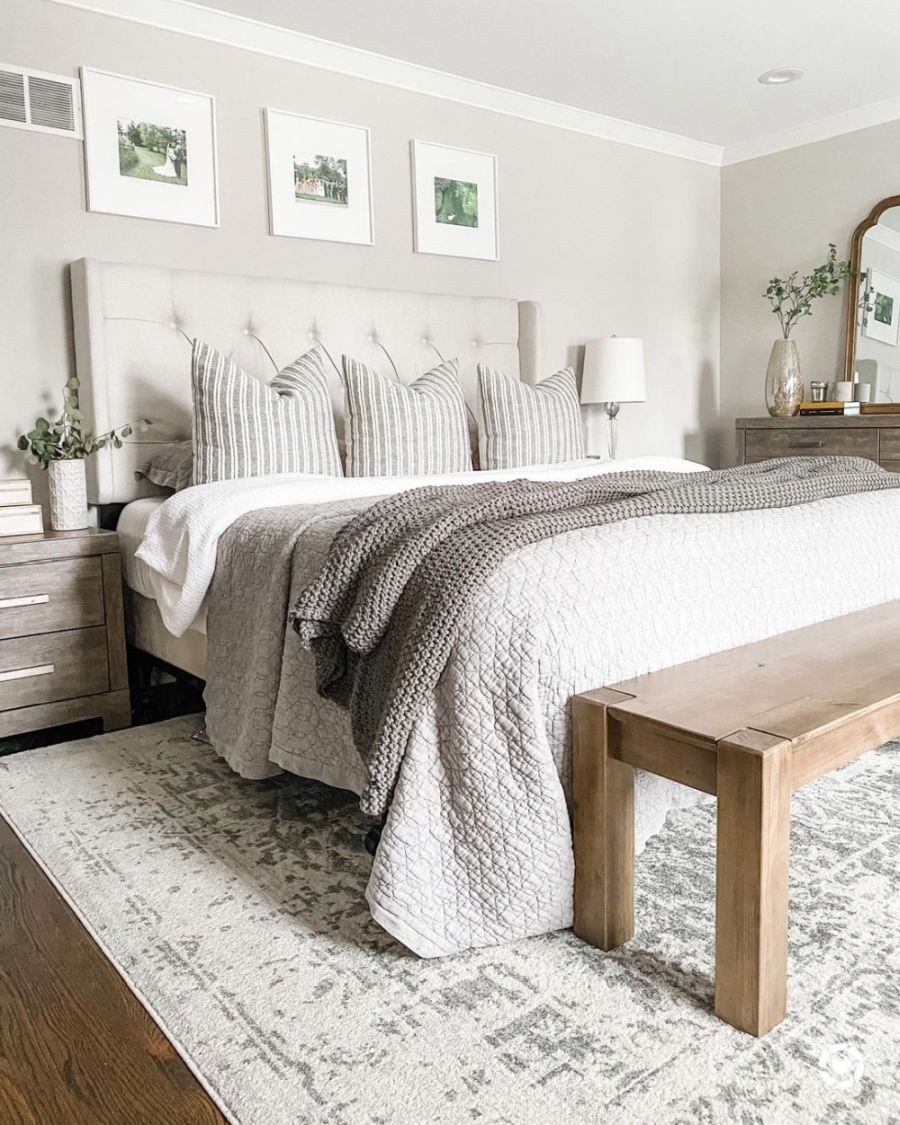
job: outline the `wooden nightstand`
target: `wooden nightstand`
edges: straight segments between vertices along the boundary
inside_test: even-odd
[[[770,417],[736,419],[736,451],[738,464],[747,464],[777,457],[810,456],[858,456],[876,461],[885,469],[895,472],[900,468],[900,414],[877,414],[846,417],[842,416],[774,418]]]
[[[87,530],[0,538],[0,736],[8,736],[91,718],[102,718],[106,731],[131,725],[126,659],[119,540],[113,531]]]

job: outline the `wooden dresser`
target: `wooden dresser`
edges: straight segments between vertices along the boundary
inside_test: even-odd
[[[127,676],[119,543],[115,533],[94,529],[0,538],[0,737],[91,718],[102,718],[105,731],[130,725],[130,703]]]
[[[864,457],[875,461],[890,471],[900,471],[900,413],[851,417],[838,416],[777,418],[767,417],[736,419],[736,451],[738,464],[748,464],[775,457],[839,455]]]

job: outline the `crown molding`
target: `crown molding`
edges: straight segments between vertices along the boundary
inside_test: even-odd
[[[186,0],[51,0],[56,3],[155,27],[378,83],[586,135],[719,167],[724,150],[719,146],[436,70],[206,7]]]
[[[894,98],[845,111],[787,130],[745,142],[725,146],[722,163],[726,166],[739,163],[844,135],[900,119],[900,98]]]

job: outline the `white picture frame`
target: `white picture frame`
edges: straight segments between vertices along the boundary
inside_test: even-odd
[[[369,245],[374,244],[374,216],[372,187],[370,130],[364,126],[326,120],[291,112],[267,108],[264,112],[267,153],[270,231],[272,235]]]
[[[81,71],[85,139],[84,143],[88,210],[95,212],[218,228],[220,224],[218,189],[215,99],[210,95],[85,67]]]
[[[896,347],[900,336],[900,280],[877,269],[871,267],[867,272],[862,331],[867,338]]]
[[[454,148],[445,145],[413,139],[411,143],[411,153],[415,252],[495,261],[499,259],[499,239],[497,157],[492,154]],[[447,190],[441,194],[441,181],[448,185]]]

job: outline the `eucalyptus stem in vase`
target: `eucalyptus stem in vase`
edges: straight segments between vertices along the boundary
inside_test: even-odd
[[[84,459],[110,445],[118,450],[136,428],[143,431],[152,424],[149,419],[131,420],[98,436],[84,429],[78,394],[80,382],[74,375],[66,383],[62,412],[54,422],[39,416],[32,431],[18,437],[17,448],[28,454],[27,461],[49,471],[51,526],[54,530],[77,530],[88,526],[88,519]]]
[[[836,246],[830,243],[826,262],[815,268],[809,275],[801,276],[796,269],[785,278],[775,277],[770,280],[764,294],[780,324],[782,336],[773,343],[766,375],[766,405],[771,416],[788,417],[796,414],[803,399],[803,384],[798,349],[790,334],[798,322],[804,317],[812,315],[812,303],[825,295],[837,295],[843,282],[851,276],[852,270],[848,261],[838,260]]]

